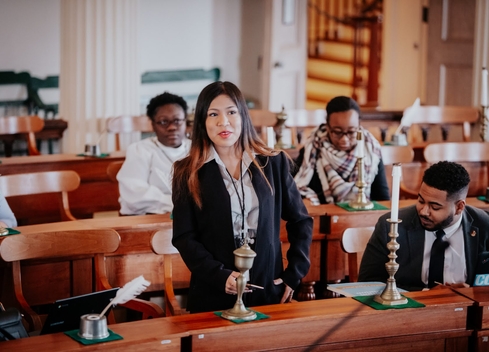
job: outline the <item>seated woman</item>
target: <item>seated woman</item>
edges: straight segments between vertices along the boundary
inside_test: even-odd
[[[16,227],[17,225],[17,221],[3,194],[0,194],[0,227],[9,228]]]
[[[187,104],[182,97],[166,92],[151,99],[147,107],[147,116],[151,119],[155,137],[148,138],[132,144],[127,148],[125,161],[117,175],[120,195],[119,201],[121,206],[120,214],[125,215],[138,215],[150,213],[160,214],[171,212],[173,207],[171,196],[171,175],[173,163],[187,155],[190,148],[190,140],[185,137],[186,130]]]
[[[310,199],[313,204],[322,204],[348,201],[354,199],[359,189],[354,185],[358,178],[358,171],[356,167],[357,158],[355,155],[357,130],[363,132],[365,143],[364,170],[364,179],[367,184],[365,191],[366,196],[372,200],[389,200],[389,190],[385,175],[385,171],[381,156],[381,150],[380,145],[370,132],[360,126],[359,121],[360,108],[354,100],[345,96],[339,96],[332,99],[326,106],[327,122],[313,131],[300,152],[296,162],[298,169],[294,179],[303,197]]]

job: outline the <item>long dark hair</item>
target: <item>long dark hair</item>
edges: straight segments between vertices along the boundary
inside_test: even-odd
[[[181,161],[174,164],[173,187],[173,191],[176,197],[180,196],[183,189],[188,188],[196,204],[201,208],[202,204],[200,193],[200,185],[197,172],[204,164],[210,154],[212,143],[207,133],[206,122],[209,106],[215,98],[221,95],[227,95],[236,105],[241,118],[242,128],[236,147],[241,149],[243,153],[247,153],[261,171],[261,167],[253,157],[253,153],[268,156],[276,155],[278,152],[268,147],[259,137],[252,124],[246,102],[240,90],[233,83],[218,81],[210,84],[203,89],[199,95],[195,110],[192,140],[189,156]]]

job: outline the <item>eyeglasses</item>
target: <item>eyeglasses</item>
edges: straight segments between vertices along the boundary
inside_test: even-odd
[[[358,129],[346,131],[345,133],[344,131],[337,129],[333,129],[329,128],[329,130],[331,134],[334,138],[340,139],[344,137],[342,136],[346,136],[350,139],[352,139],[356,138],[358,130]]]
[[[176,126],[180,126],[186,120],[184,119],[175,119],[173,120],[167,120],[155,121],[154,123],[161,126],[165,128],[167,128],[172,124],[174,124]]]

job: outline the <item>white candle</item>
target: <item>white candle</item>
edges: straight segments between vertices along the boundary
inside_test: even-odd
[[[394,164],[392,171],[392,186],[391,209],[391,218],[390,216],[391,221],[398,221],[399,199],[400,184],[401,172],[401,165],[399,164]]]
[[[485,68],[483,68],[482,73],[482,80],[481,99],[481,106],[488,106],[488,70]]]
[[[364,151],[365,145],[364,141],[363,134],[362,132],[357,132],[357,146],[355,152],[355,156],[358,158],[363,158],[364,156]]]
[[[273,127],[268,127],[266,128],[267,136],[267,144],[269,148],[274,148],[275,141],[274,140],[274,131]]]

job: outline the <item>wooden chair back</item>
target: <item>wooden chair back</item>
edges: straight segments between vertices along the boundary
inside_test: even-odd
[[[122,133],[141,132],[153,132],[152,124],[150,119],[145,115],[132,116],[128,115],[124,115],[122,116],[108,118],[106,122],[106,126],[107,132],[114,133],[115,135],[115,149],[116,151],[120,150],[120,136]]]
[[[389,188],[392,192],[392,170],[393,164],[401,163],[402,164],[412,164],[414,157],[414,151],[411,146],[384,146],[381,147],[382,158],[385,168],[386,177]],[[418,190],[408,187],[404,181],[404,177],[402,176],[400,186],[400,198],[417,198]],[[421,181],[423,169],[417,167],[414,174],[410,174],[410,180],[415,179],[419,181],[410,182],[416,184]],[[410,168],[410,172],[413,172],[413,168]]]
[[[448,137],[448,131],[449,125],[457,125],[462,126],[462,135],[463,141],[471,141],[471,124],[475,124],[478,120],[479,116],[479,111],[477,108],[468,106],[420,106],[418,107],[409,107],[404,111],[404,115],[408,114],[411,109],[417,109],[415,114],[412,117],[411,124],[420,125],[423,133],[423,141],[427,140],[429,128],[434,125],[439,125],[442,130],[442,140],[446,141]]]
[[[291,144],[296,147],[299,146],[308,135],[312,129],[326,122],[326,113],[324,109],[309,110],[305,109],[294,109],[290,110],[285,110],[287,117],[284,125],[291,130]],[[253,126],[254,126],[261,135],[263,140],[266,140],[265,127],[275,126],[277,122],[277,116],[278,112],[273,112],[268,110],[250,109],[249,111]]]
[[[276,113],[268,110],[254,109],[250,109],[249,112],[252,124],[257,132],[261,137],[262,140],[268,143],[267,139],[268,139],[267,133],[266,131],[266,127],[273,127],[276,125],[277,121]]]
[[[341,243],[343,251],[348,254],[348,259],[349,281],[354,282],[358,281],[358,272],[362,257],[365,250],[367,244],[373,232],[374,227],[361,227],[357,228],[348,228],[343,231]]]
[[[414,151],[411,146],[381,146],[381,152],[384,165],[389,165],[399,163],[409,163],[413,161],[414,157]]]
[[[40,155],[40,153],[36,146],[35,133],[41,131],[44,127],[44,120],[37,116],[9,116],[0,118],[0,135],[27,134],[28,155]]]
[[[304,139],[307,138],[314,128],[318,127],[321,124],[326,123],[326,113],[325,109],[317,109],[313,110],[303,109],[286,110],[287,118],[285,122],[285,126],[291,128],[292,140],[292,145],[296,147],[300,146],[304,143]]]
[[[178,251],[172,244],[172,228],[167,228],[155,232],[151,240],[152,249],[155,253],[163,256],[164,264],[164,290],[165,310],[166,316],[180,315],[186,313],[185,309],[181,308],[176,298],[174,291],[173,275],[172,256],[180,256]]]
[[[423,153],[427,163],[432,164],[443,160],[455,162],[462,164],[467,170],[471,177],[471,181],[469,188],[468,196],[476,196],[485,194],[486,189],[489,181],[489,142],[448,142],[446,143],[433,143],[426,146]]]
[[[22,274],[21,264],[30,260],[50,262],[58,261],[62,258],[76,258],[80,260],[84,258],[95,258],[95,282],[107,282],[105,267],[104,253],[114,252],[119,247],[120,239],[119,234],[111,229],[91,229],[93,230],[57,231],[33,234],[20,234],[4,238],[0,245],[0,258],[6,262],[11,262],[11,273],[14,293],[17,304],[29,324],[29,331],[41,330],[42,326],[41,318],[31,307],[23,293],[23,280],[27,279]],[[40,281],[38,285],[43,286],[40,282],[48,282],[52,285],[63,285],[60,277],[49,277],[47,272],[46,276],[33,278]],[[77,283],[68,283],[69,287]],[[82,273],[73,273],[77,274],[84,276]],[[67,297],[58,297],[58,299]]]
[[[75,171],[69,170],[62,170],[60,171],[52,171],[32,173],[17,174],[0,176],[0,191],[5,197],[24,196],[46,193],[58,193],[61,219],[64,220],[77,220],[71,213],[68,198],[68,192],[76,190],[80,185],[80,177]]]
[[[118,182],[116,177],[124,162],[125,161],[113,161],[115,162],[111,162],[107,167],[107,170],[106,170],[108,178],[109,178],[111,182],[117,183]]]

